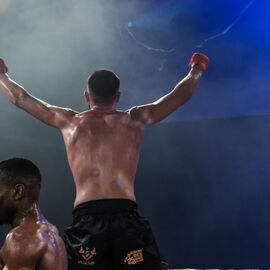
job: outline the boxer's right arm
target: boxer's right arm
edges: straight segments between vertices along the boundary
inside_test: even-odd
[[[187,76],[178,83],[171,92],[152,103],[144,105],[131,108],[129,111],[132,119],[141,123],[144,125],[150,125],[158,122],[164,119],[178,108],[183,105],[191,99],[195,92],[200,80],[202,73],[207,67],[209,63],[208,57],[204,55],[199,53],[195,53],[192,57],[189,66],[191,69]]]
[[[69,123],[71,118],[77,113],[69,109],[63,108],[58,107],[50,105],[43,101],[31,95],[21,86],[12,80],[10,79],[8,75],[4,73],[0,73],[0,86],[7,97],[13,104],[20,108],[24,110],[36,118],[45,123],[56,128],[62,129]]]

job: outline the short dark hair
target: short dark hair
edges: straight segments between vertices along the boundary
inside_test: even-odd
[[[95,104],[106,105],[112,104],[114,102],[117,92],[119,91],[120,81],[119,77],[113,72],[109,70],[103,69],[99,70],[98,70],[91,75],[88,79],[87,83],[90,96]]]
[[[30,192],[30,197],[37,201],[41,182],[41,176],[40,172],[38,168],[34,163],[27,159],[23,158],[13,158],[5,160],[0,162],[0,183],[7,186],[14,186],[17,184],[23,184]]]

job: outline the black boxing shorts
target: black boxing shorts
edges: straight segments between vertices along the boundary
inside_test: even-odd
[[[150,225],[148,221],[144,218],[139,216],[136,203],[130,200],[124,199],[105,199],[86,202],[79,205],[73,210],[73,224],[65,230],[64,239],[68,255],[69,265],[69,270],[83,269],[102,270],[120,270],[124,269],[137,270],[160,270],[163,263],[160,256]]]

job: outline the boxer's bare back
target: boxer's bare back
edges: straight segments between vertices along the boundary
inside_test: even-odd
[[[62,132],[66,147],[69,162],[75,181],[77,191],[75,205],[91,200],[110,198],[121,198],[135,200],[133,186],[139,155],[139,150],[144,124],[133,120],[130,113],[126,112],[117,111],[110,108],[96,107],[93,109],[82,113],[76,114],[70,118],[70,122],[66,127],[62,129]]]

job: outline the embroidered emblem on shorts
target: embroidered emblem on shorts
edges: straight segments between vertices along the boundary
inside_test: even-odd
[[[96,263],[92,260],[91,259],[97,254],[96,252],[96,248],[94,248],[91,250],[90,251],[89,247],[85,247],[85,249],[82,245],[79,251],[79,252],[81,255],[81,257],[85,260],[80,260],[79,259],[78,264],[89,265],[93,265]]]
[[[139,250],[131,251],[126,257],[124,261],[126,263],[130,265],[134,265],[140,262],[143,262],[143,254],[142,249]]]

